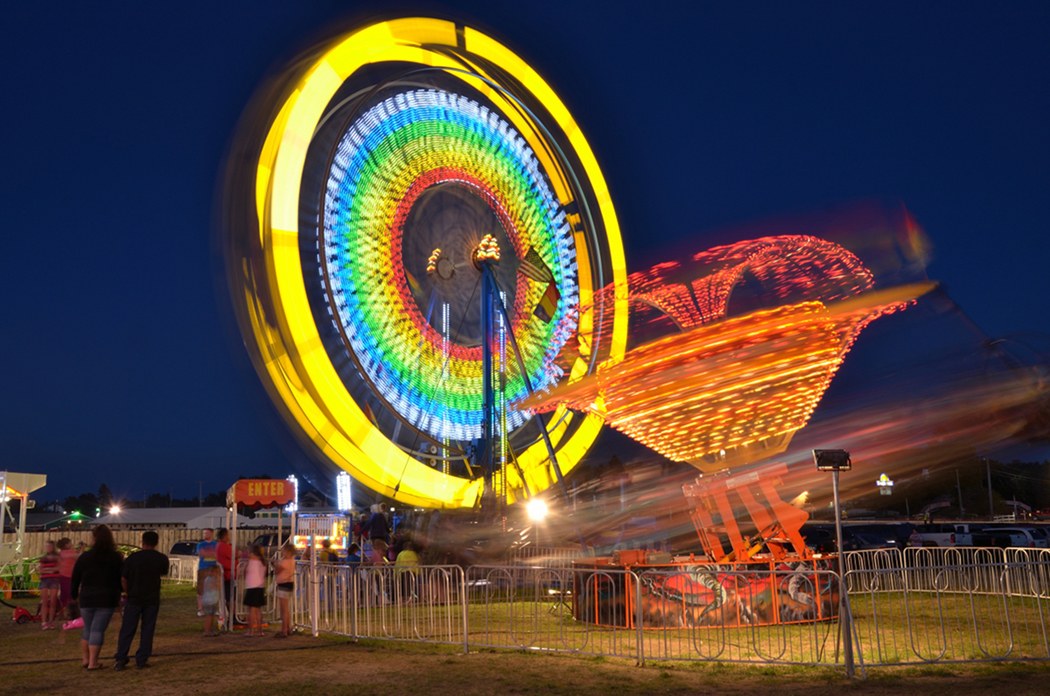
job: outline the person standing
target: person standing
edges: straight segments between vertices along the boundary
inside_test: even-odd
[[[117,550],[112,532],[105,524],[99,524],[92,529],[92,547],[78,558],[74,566],[71,582],[71,598],[79,601],[84,624],[81,638],[82,666],[90,670],[102,669],[98,659],[104,640],[104,636],[114,611],[119,604],[122,590],[121,575],[123,556]]]
[[[290,543],[283,546],[281,550],[281,557],[276,566],[275,581],[277,589],[276,593],[280,610],[282,625],[281,631],[274,636],[280,638],[285,638],[289,636],[292,630],[290,604],[294,591],[295,569],[295,548]]]
[[[338,563],[339,559],[337,553],[331,549],[331,541],[325,538],[322,542],[322,549],[318,556],[318,562],[320,563],[331,564]]]
[[[155,550],[160,537],[153,531],[146,531],[141,536],[142,550],[130,555],[124,563],[122,571],[122,586],[127,595],[115,658],[114,670],[123,671],[129,660],[128,654],[140,620],[141,628],[139,647],[135,654],[136,668],[141,669],[149,667],[148,660],[152,653],[152,643],[160,606],[161,578],[167,575],[169,570],[169,561],[166,555]]]
[[[229,534],[227,528],[219,528],[215,534],[216,540],[216,561],[222,569],[223,589],[223,595],[226,611],[232,613],[234,612],[234,603],[231,591],[232,585],[233,550],[229,540]]]
[[[406,603],[412,602],[417,594],[416,589],[420,573],[420,560],[414,545],[411,541],[405,540],[403,548],[397,556],[395,562],[395,566],[401,590],[401,600]]]
[[[381,503],[375,507],[372,515],[367,524],[368,538],[374,541],[379,539],[385,543],[389,542],[390,527],[386,515],[386,507],[385,503]]]
[[[213,569],[217,567],[217,542],[213,540],[213,529],[207,528],[203,530],[204,540],[197,545],[198,564],[197,581],[198,616],[204,616],[202,601],[205,580],[210,576]]]
[[[71,620],[76,618],[75,606],[72,601],[71,592],[72,571],[78,557],[79,553],[73,549],[71,540],[65,536],[57,542],[60,557],[59,572],[60,591],[59,596],[61,606],[63,610],[68,609],[67,618]]]
[[[42,630],[54,630],[54,622],[60,607],[59,601],[60,585],[60,556],[56,551],[54,542],[49,540],[45,542],[45,553],[39,560],[38,572],[40,580],[38,585],[41,599],[41,608]]]
[[[246,569],[244,603],[249,611],[249,636],[262,636],[262,608],[265,604],[266,566],[261,545],[252,545],[251,553]]]
[[[346,561],[349,566],[356,571],[360,567],[362,560],[360,552],[360,546],[356,543],[352,543],[348,550]]]

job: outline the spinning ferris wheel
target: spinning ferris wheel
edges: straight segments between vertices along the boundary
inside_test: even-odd
[[[565,106],[537,73],[503,45],[470,27],[442,20],[411,18],[373,24],[315,47],[258,94],[240,129],[227,171],[223,223],[227,269],[239,325],[257,371],[288,424],[321,463],[348,472],[367,487],[412,505],[471,508],[487,488],[508,503],[542,491],[573,468],[597,437],[602,419],[561,408],[539,417],[517,405],[532,393],[591,375],[599,361],[622,358],[626,342],[627,302],[605,287],[625,287],[625,265],[615,213],[595,157]]]

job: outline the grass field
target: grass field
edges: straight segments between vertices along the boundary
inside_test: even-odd
[[[756,667],[697,662],[648,662],[640,668],[631,660],[484,648],[464,654],[461,646],[302,636],[281,640],[236,634],[204,639],[191,588],[167,586],[150,670],[88,672],[79,667],[79,631],[41,631],[38,624],[19,626],[7,620],[0,624],[0,695],[104,694],[110,696],[153,694],[276,694],[282,696],[329,694],[425,694],[429,696],[489,694],[764,694],[775,688],[779,696],[836,694],[844,691],[860,694],[923,694],[945,691],[957,696],[995,692],[1019,696],[1045,693],[1050,663],[986,663],[869,669],[867,681],[847,681],[840,669],[817,667]],[[109,630],[102,655],[110,657],[115,649],[117,618]]]

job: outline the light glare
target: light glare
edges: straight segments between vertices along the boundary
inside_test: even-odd
[[[534,521],[541,521],[548,515],[548,509],[546,504],[542,499],[534,498],[527,503],[526,508],[530,519]]]

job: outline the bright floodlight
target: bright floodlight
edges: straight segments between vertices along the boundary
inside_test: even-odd
[[[115,505],[111,507],[110,512],[112,514],[120,514],[120,507]]]
[[[542,521],[548,513],[547,505],[542,499],[534,498],[527,503],[527,511],[530,519],[534,521]]]

